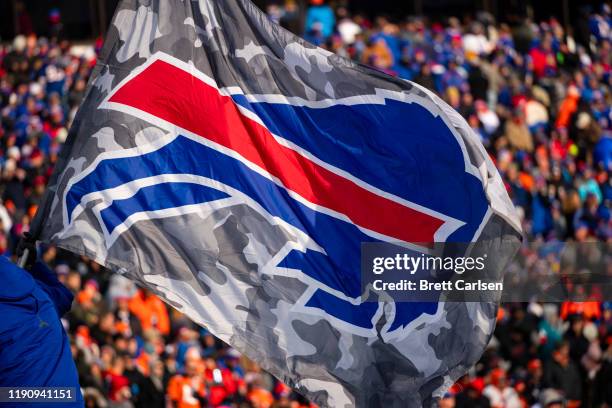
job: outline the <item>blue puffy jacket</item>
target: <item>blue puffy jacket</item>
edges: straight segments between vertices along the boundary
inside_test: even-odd
[[[0,387],[74,387],[76,392],[76,402],[66,403],[21,403],[9,404],[0,402],[0,406],[18,408],[52,406],[58,408],[83,406],[83,399],[79,387],[77,370],[72,358],[69,340],[59,318],[70,309],[73,296],[56,278],[52,272],[42,263],[36,263],[30,273],[18,267],[5,257],[0,256]]]

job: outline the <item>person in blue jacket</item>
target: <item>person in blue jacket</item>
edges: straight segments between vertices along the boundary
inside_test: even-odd
[[[310,36],[312,31],[318,29],[324,40],[328,38],[333,34],[335,23],[335,15],[333,9],[322,0],[311,0],[311,7],[309,7],[306,14],[305,29],[306,36]]]
[[[71,308],[73,294],[60,283],[50,269],[39,261],[32,265],[29,272],[17,266],[5,257],[1,255],[0,260],[0,387],[71,387],[73,401],[57,400],[57,402],[0,402],[0,407],[54,407],[59,408],[80,407],[84,405],[75,364],[72,357],[69,339],[59,318]]]

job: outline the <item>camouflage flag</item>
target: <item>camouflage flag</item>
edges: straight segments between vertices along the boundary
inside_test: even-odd
[[[33,231],[41,240],[81,254],[148,287],[172,305],[323,407],[399,407],[429,405],[478,359],[493,332],[496,302],[462,303],[455,302],[397,303],[360,290],[360,244],[364,242],[502,242],[521,229],[497,171],[466,122],[434,94],[415,84],[385,75],[311,45],[272,23],[249,0],[125,0],[118,7],[84,101],[76,117]]]

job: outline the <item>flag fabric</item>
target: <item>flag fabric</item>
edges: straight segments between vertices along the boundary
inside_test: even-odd
[[[146,286],[169,303],[321,406],[398,407],[430,405],[479,358],[494,329],[496,303],[394,303],[360,291],[360,243],[365,242],[403,242],[407,243],[500,241],[517,236],[521,228],[499,175],[481,143],[463,119],[433,93],[417,85],[373,70],[311,45],[274,24],[248,0],[127,0],[119,3],[84,101],[75,119],[51,183],[50,190],[34,222],[33,231],[39,239],[83,255]]]

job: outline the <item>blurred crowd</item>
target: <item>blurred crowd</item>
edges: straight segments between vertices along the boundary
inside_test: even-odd
[[[465,19],[390,18],[351,14],[346,3],[312,0],[305,11],[294,1],[271,2],[266,11],[271,18],[323,48],[432,89],[462,114],[481,139],[498,168],[521,217],[527,243],[511,268],[522,280],[541,273],[564,273],[557,249],[560,243],[599,244],[598,250],[587,250],[569,273],[591,276],[596,270],[600,279],[581,286],[583,301],[505,303],[499,311],[496,333],[480,362],[450,390],[440,404],[444,407],[612,407],[612,305],[606,298],[605,285],[612,277],[608,246],[612,243],[611,199],[612,141],[612,112],[611,73],[612,17],[609,6],[591,10],[586,23],[589,33],[579,41],[555,18],[535,23],[526,18],[509,26],[484,13]],[[292,407],[309,407],[308,401],[146,291],[90,261],[53,247],[44,247],[41,256],[76,297],[73,310],[64,320],[89,407]],[[57,10],[48,18],[56,29],[53,38],[41,38],[29,31],[0,46],[0,253],[11,256],[37,209],[75,113],[83,98],[100,40],[91,49],[75,47],[61,37],[61,16]],[[301,12],[305,12],[305,26],[301,25]]]

